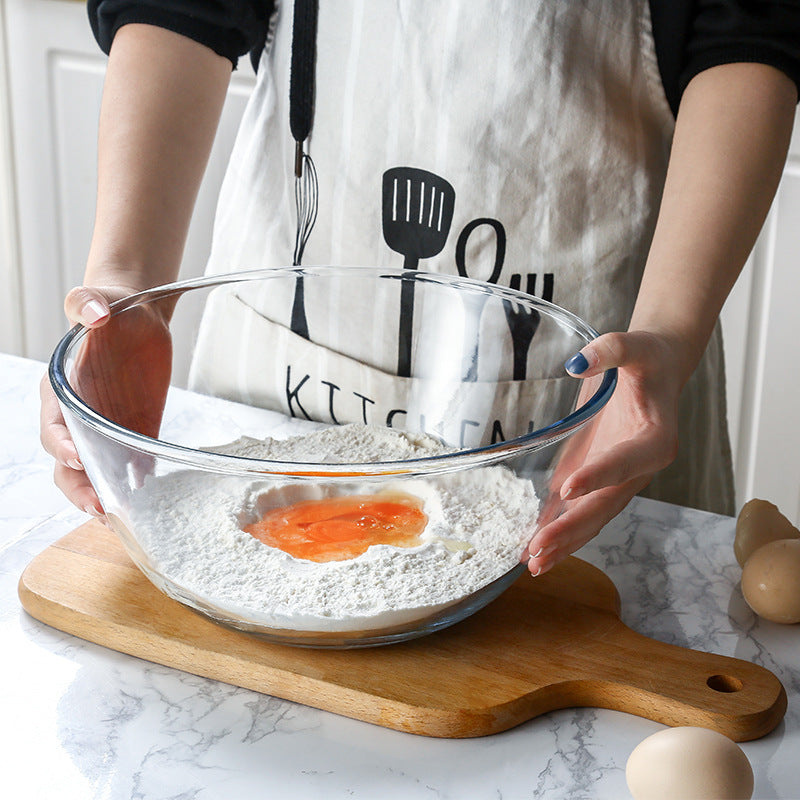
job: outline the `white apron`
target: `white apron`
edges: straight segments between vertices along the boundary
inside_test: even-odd
[[[459,0],[340,0],[319,5],[314,124],[307,147],[319,175],[319,214],[302,263],[403,267],[402,243],[390,235],[384,217],[387,193],[428,178],[428,186],[449,185],[451,218],[437,254],[418,262],[421,270],[465,275],[523,289],[571,310],[602,332],[627,329],[657,215],[674,123],[659,77],[647,0],[584,0],[577,2],[503,0],[465,4]],[[220,195],[208,270],[210,274],[291,264],[295,238],[294,147],[288,124],[291,12],[284,8],[259,66],[257,84],[246,111]],[[681,445],[677,461],[655,479],[647,493],[661,499],[732,515],[734,506],[725,406],[721,337],[717,329],[701,366],[685,390],[681,408]],[[276,336],[288,339],[290,298],[247,297],[240,303],[223,298],[209,304],[197,346],[214,340],[215,356],[196,360],[190,380],[194,388],[294,412],[285,397],[263,400],[255,371],[240,368],[250,342]],[[336,350],[337,322],[317,317],[306,308],[311,342],[299,336],[293,344],[307,360],[319,346],[318,361]],[[385,335],[365,344],[358,361],[384,373],[396,367],[398,330],[387,324]],[[228,335],[222,342],[209,334],[224,320]],[[320,395],[317,404],[322,420],[330,397]],[[220,347],[241,358],[219,358]],[[334,365],[341,373],[360,366]]]

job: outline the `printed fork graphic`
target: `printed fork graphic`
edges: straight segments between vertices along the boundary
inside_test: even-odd
[[[511,334],[512,340],[513,364],[513,380],[525,380],[527,372],[527,357],[531,343],[540,321],[539,313],[534,309],[528,309],[518,304],[507,300],[503,300],[504,311]],[[521,277],[518,273],[511,276],[510,289],[519,290],[521,283]],[[532,295],[535,287],[535,275],[529,275],[527,293]]]

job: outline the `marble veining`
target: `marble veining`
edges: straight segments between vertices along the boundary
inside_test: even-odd
[[[0,390],[4,426],[0,468],[0,677],[2,796],[21,800],[57,797],[61,800],[136,798],[143,800],[211,800],[215,798],[355,798],[459,800],[537,798],[626,798],[624,767],[630,751],[645,737],[663,727],[646,719],[601,709],[567,709],[547,714],[504,733],[473,740],[441,740],[404,734],[187,674],[116,653],[41,625],[22,611],[15,591],[19,575],[34,555],[87,518],[68,504],[52,484],[52,465],[38,443],[38,383],[45,365],[0,355],[6,381]],[[621,593],[623,621],[637,631],[666,642],[750,660],[775,672],[788,690],[789,708],[783,723],[770,736],[742,745],[756,772],[755,798],[800,798],[800,626],[780,626],[757,619],[742,600],[732,545],[734,520],[639,499],[578,554],[606,571]],[[169,410],[177,436],[190,434],[190,428],[181,431],[176,407]]]

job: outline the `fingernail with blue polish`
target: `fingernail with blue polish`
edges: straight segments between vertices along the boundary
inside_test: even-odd
[[[589,366],[589,363],[583,354],[579,352],[567,360],[564,365],[566,370],[571,373],[577,375],[581,374],[587,370]]]

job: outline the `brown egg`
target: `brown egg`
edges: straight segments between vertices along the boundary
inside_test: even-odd
[[[742,571],[742,590],[746,601],[753,611],[761,617],[775,622],[791,624],[800,622],[800,539],[785,539],[768,543],[751,555]]]
[[[705,728],[685,726],[663,730],[644,739],[631,753],[626,766],[626,780],[634,800],[716,800],[723,798],[730,800],[750,800],[754,786],[754,777],[749,761],[739,746],[723,734]]]
[[[800,532],[779,510],[775,505],[768,501],[760,499],[752,499],[746,503],[741,510],[737,520],[734,547],[735,556],[740,566],[744,566],[751,554],[760,547],[772,541],[784,539],[800,538]]]

